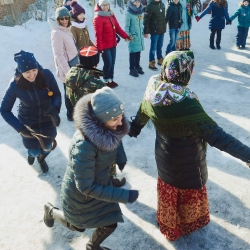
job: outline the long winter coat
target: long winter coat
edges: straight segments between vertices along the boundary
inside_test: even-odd
[[[199,131],[211,131],[203,136],[196,136],[195,131],[190,131],[190,136],[179,138],[173,138],[166,132],[164,133],[156,130],[155,155],[159,177],[166,183],[177,188],[184,189],[200,189],[206,184],[208,176],[206,158],[206,143],[228,153],[237,158],[245,162],[250,162],[250,148],[243,144],[235,138],[225,132],[217,125],[203,125],[202,121],[198,122]],[[144,112],[140,106],[136,117],[131,126],[131,134],[136,137],[140,132],[150,118],[144,119],[143,123],[138,117]],[[161,107],[163,114],[165,109],[169,106],[163,106]],[[157,114],[152,114],[152,117],[157,117]],[[153,84],[157,85],[156,80]],[[175,111],[178,115],[178,110]],[[156,119],[154,122],[157,123]]]
[[[221,5],[219,6],[212,0],[204,11],[200,14],[200,19],[211,11],[211,18],[209,22],[209,29],[214,30],[221,30],[225,28],[225,20],[229,21],[228,6],[227,1],[226,3],[226,7],[224,7]]]
[[[195,8],[194,1],[192,0],[180,0],[179,2],[182,6],[182,20],[183,22],[180,28],[180,31],[186,31],[191,30],[192,26],[192,18],[197,15],[196,6]],[[188,14],[189,12],[190,14],[190,15]],[[190,9],[190,13],[189,11]]]
[[[129,51],[130,53],[137,52],[144,50],[144,46],[143,27],[143,13],[137,14],[129,10],[131,3],[129,0],[128,5],[128,10],[126,14],[125,27],[125,31],[133,40],[128,42]],[[143,7],[141,3],[142,9]]]
[[[230,21],[233,21],[238,15],[238,22],[237,27],[241,27],[246,28],[250,27],[250,6],[242,6],[230,17]]]
[[[78,23],[77,20],[72,17],[71,18],[71,23],[70,30],[72,34],[74,37],[77,47],[78,50],[83,47],[86,46],[94,46],[94,45],[91,40],[89,34],[86,24],[86,20],[82,23]]]
[[[166,23],[168,23],[169,27],[169,29],[179,29],[181,25],[182,19],[182,5],[180,3],[176,4],[174,2],[170,2],[170,3],[167,8],[166,15]]]
[[[153,35],[158,34],[162,34],[166,32],[165,10],[165,6],[161,0],[157,2],[154,0],[149,0],[148,4],[145,9],[144,18],[144,23],[143,21],[144,27],[144,34],[149,34]]]
[[[65,83],[65,77],[68,72],[70,68],[68,62],[77,56],[78,52],[72,35],[69,27],[64,27],[58,24],[53,18],[49,18],[49,23],[52,29],[51,36],[51,41],[54,58],[55,65],[56,69],[56,74],[58,78],[59,78],[61,82]]]
[[[95,44],[98,49],[98,50],[102,51],[105,49],[109,49],[117,46],[116,35],[116,34],[120,35],[123,39],[129,38],[129,37],[121,28],[115,16],[112,11],[104,13],[98,5],[95,6],[96,17],[95,15],[93,22],[95,34]],[[107,16],[105,16],[109,13],[111,13]]]
[[[41,69],[41,70],[45,77],[48,88],[41,90],[36,87],[32,82],[32,90],[22,89],[16,82],[13,77],[10,83],[2,101],[0,111],[2,116],[8,124],[14,128],[18,132],[24,128],[24,125],[28,126],[32,129],[37,133],[41,134],[55,138],[57,133],[56,128],[53,123],[50,117],[42,115],[47,111],[48,111],[51,105],[56,107],[58,111],[60,111],[61,103],[61,95],[56,81],[53,75],[50,70],[46,69]],[[37,149],[41,148],[41,147],[37,139],[33,139],[27,138],[22,137],[24,146],[28,149]],[[17,98],[20,100],[18,111],[18,118],[13,114],[12,109]],[[53,141],[50,139],[43,139],[45,146],[49,146]],[[48,97],[48,89],[52,91],[54,96]]]
[[[61,197],[62,205],[65,217],[70,223],[79,228],[95,228],[110,225],[119,222],[123,222],[121,211],[118,203],[128,203],[129,191],[121,188],[113,187],[109,174],[110,166],[113,162],[119,163],[123,163],[127,161],[126,156],[121,143],[121,139],[129,130],[129,122],[123,117],[123,125],[118,127],[118,131],[111,131],[104,127],[92,114],[90,105],[91,93],[80,99],[76,105],[74,117],[75,124],[78,130],[74,135],[71,141],[69,149],[69,160],[66,172],[63,181],[61,191]]]

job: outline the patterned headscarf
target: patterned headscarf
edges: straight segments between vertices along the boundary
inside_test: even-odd
[[[194,56],[193,51],[174,51],[170,53],[164,58],[161,68],[161,77],[163,81],[170,83],[177,83],[181,85],[186,85],[189,83],[194,66],[195,65],[194,60]]]

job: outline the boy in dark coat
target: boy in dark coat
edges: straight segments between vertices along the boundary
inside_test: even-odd
[[[169,32],[170,40],[168,45],[166,49],[166,55],[172,51],[175,51],[176,49],[175,45],[179,32],[180,27],[182,23],[182,6],[179,2],[179,0],[173,0],[168,6],[166,13],[166,23],[170,24],[169,25]]]
[[[165,10],[165,6],[162,2],[161,0],[149,0],[148,4],[145,9],[143,26],[144,24],[144,37],[147,38],[150,33],[151,45],[150,44],[149,60],[149,69],[154,70],[158,70],[155,66],[155,53],[157,54],[158,64],[159,65],[161,65],[163,60],[162,51],[163,42],[164,38],[164,34],[166,31]]]

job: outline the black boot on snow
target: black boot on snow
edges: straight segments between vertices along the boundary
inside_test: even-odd
[[[111,250],[110,248],[102,247],[100,245],[106,238],[114,232],[116,228],[105,227],[101,227],[96,229],[95,229],[91,237],[86,246],[86,250]]]
[[[27,160],[29,165],[33,165],[35,158],[36,157],[29,156],[29,154]]]
[[[43,172],[43,173],[47,173],[49,168],[48,167],[47,163],[46,163],[45,159],[47,156],[48,155],[40,154],[37,158],[39,164],[41,169]]]

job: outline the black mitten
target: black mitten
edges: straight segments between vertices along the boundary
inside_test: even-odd
[[[136,190],[129,190],[129,197],[128,202],[131,203],[135,202],[137,199],[139,195],[139,192]]]

